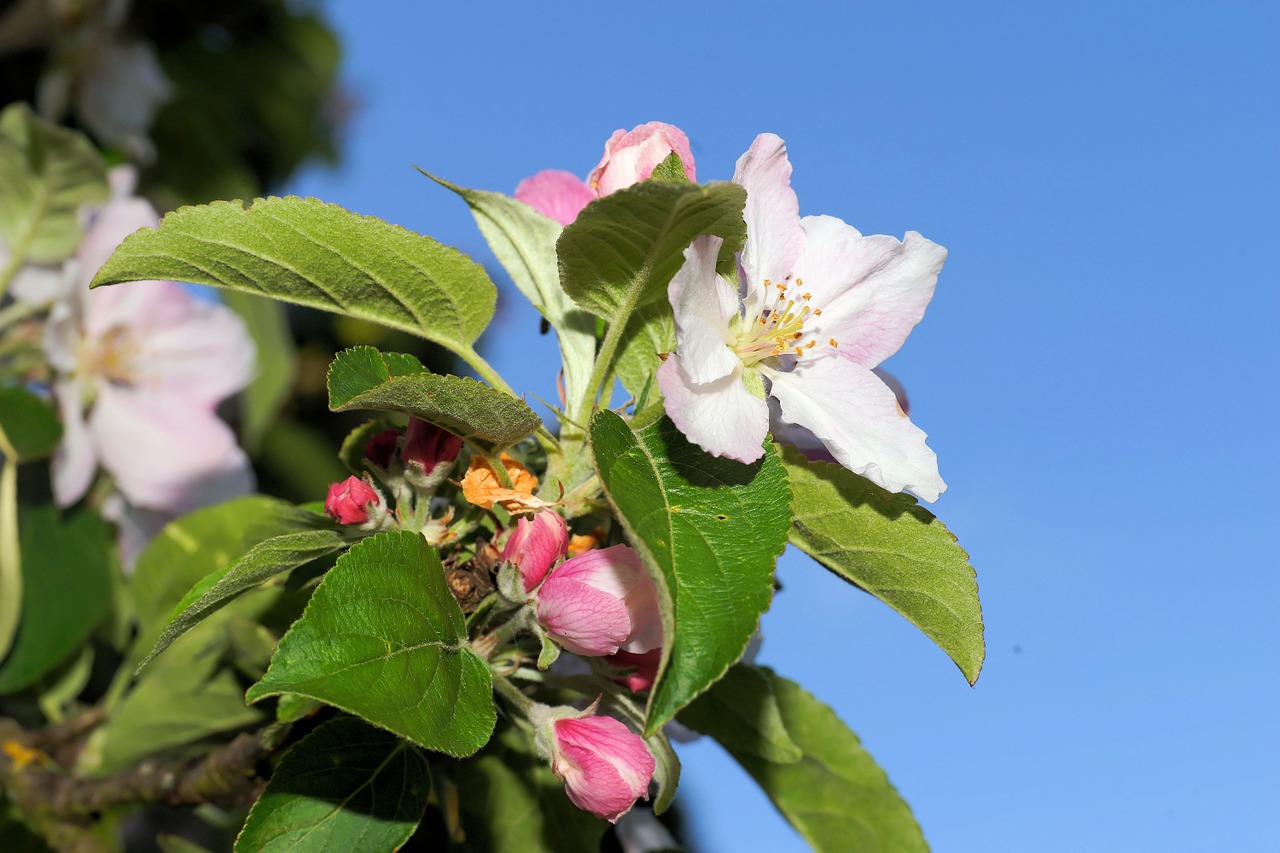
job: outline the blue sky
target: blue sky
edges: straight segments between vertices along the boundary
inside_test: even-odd
[[[787,139],[802,213],[835,214],[869,234],[919,231],[951,250],[927,317],[887,366],[903,381],[951,488],[933,508],[966,546],[978,571],[987,625],[988,664],[973,690],[937,648],[884,606],[847,587],[802,555],[784,556],[761,659],[832,705],[884,767],[915,811],[935,851],[1256,850],[1275,843],[1280,565],[1275,551],[1280,281],[1273,261],[1280,221],[1280,7],[1270,3],[1114,3],[428,4],[334,2],[325,7],[346,42],[345,78],[357,101],[340,170],[306,172],[290,188],[404,225],[491,260],[463,204],[410,169],[412,163],[466,186],[504,191],[542,167],[587,173],[612,130],[659,118],[690,134],[701,180],[729,178],[736,158],[762,130]],[[806,849],[742,772],[710,742],[688,749],[682,794],[705,852]],[[552,398],[556,353],[511,289],[483,344],[514,387]]]

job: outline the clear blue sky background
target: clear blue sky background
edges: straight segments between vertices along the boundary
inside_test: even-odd
[[[463,204],[409,169],[415,163],[463,185],[505,191],[544,166],[586,174],[612,130],[660,118],[689,132],[701,179],[725,179],[756,133],[771,130],[788,140],[802,212],[836,214],[870,234],[918,230],[952,252],[925,320],[889,366],[905,384],[950,488],[934,509],[959,537],[978,569],[989,640],[986,670],[973,690],[938,649],[888,609],[843,584],[802,555],[788,554],[778,572],[786,588],[766,620],[762,659],[836,707],[908,799],[936,851],[1262,850],[1277,845],[1280,569],[1276,548],[1278,306],[1276,252],[1280,210],[1280,6],[1268,2],[876,3],[403,3],[330,3],[327,7],[347,44],[346,79],[358,102],[340,171],[307,173],[290,187],[429,234],[492,261]],[[710,742],[688,749],[682,796],[706,853],[806,849],[739,769]],[[556,355],[513,289],[484,345],[515,387],[552,397]]]

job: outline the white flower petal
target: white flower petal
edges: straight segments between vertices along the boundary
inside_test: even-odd
[[[669,284],[668,293],[675,317],[677,346],[686,374],[693,383],[702,384],[719,380],[730,374],[740,363],[731,347],[730,323],[740,307],[734,289],[715,272],[717,256],[723,241],[718,237],[706,235],[695,239],[684,253],[686,261]]]
[[[771,393],[780,403],[783,420],[806,427],[818,437],[841,465],[893,492],[908,491],[931,503],[947,488],[938,473],[936,454],[925,445],[926,434],[913,424],[899,408],[893,391],[868,369],[835,353],[801,360],[792,372],[765,371],[772,383]]]
[[[790,184],[792,169],[787,156],[784,142],[774,134],[760,134],[737,162],[733,181],[743,186],[747,193],[744,217],[747,227],[747,238],[740,258],[746,279],[742,283],[748,316],[757,316],[764,307],[765,299],[763,280],[768,279],[773,283],[782,283],[790,276],[804,246],[804,234],[800,226],[798,199]]]
[[[666,412],[677,427],[690,441],[715,456],[721,456],[744,462],[753,462],[763,455],[763,442],[768,430],[768,410],[766,402],[750,393],[743,380],[741,364],[729,375],[713,383],[694,384],[682,368],[681,356],[677,353],[670,356],[657,372],[658,383],[665,397]]]
[[[170,399],[102,384],[88,423],[103,465],[114,477],[122,493],[134,504],[167,512],[182,512],[251,490],[252,476],[247,460],[229,427],[210,409],[176,405]]]
[[[59,408],[63,429],[62,439],[54,454],[52,462],[52,483],[55,499],[60,508],[72,505],[84,495],[92,481],[97,467],[97,456],[85,421],[80,389],[76,381],[64,381],[54,384],[53,392]]]
[[[903,242],[886,235],[864,236],[835,216],[810,216],[801,220],[805,235],[804,253],[796,265],[796,274],[813,297],[810,305],[822,309],[822,316],[806,321],[806,332],[823,344],[830,338],[836,339],[841,354],[867,367],[874,367],[897,351],[916,324],[921,320],[934,291],[936,281],[948,252],[915,232],[908,232]]]
[[[210,407],[244,388],[253,376],[256,350],[243,321],[236,313],[223,305],[201,302],[179,287],[178,291],[188,300],[186,317],[172,324],[140,331],[137,341],[138,353],[133,366],[136,373],[135,383],[151,392]]]

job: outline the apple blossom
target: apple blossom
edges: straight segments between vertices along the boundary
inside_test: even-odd
[[[630,671],[614,679],[633,692],[639,692],[650,689],[656,680],[661,660],[661,647],[642,653],[634,653],[621,650],[604,658],[604,662],[621,670]]]
[[[553,510],[541,510],[528,517],[521,517],[517,520],[516,527],[508,536],[501,553],[501,559],[516,565],[520,572],[525,592],[530,592],[540,584],[556,562],[565,556],[568,540],[567,526],[563,517]]]
[[[418,465],[427,476],[433,474],[437,467],[443,464],[451,465],[458,456],[463,444],[462,438],[418,418],[410,418],[401,455],[402,459],[408,464]]]
[[[83,241],[67,267],[76,279],[72,293],[54,306],[45,330],[45,350],[57,376],[53,387],[64,425],[64,435],[53,461],[53,489],[59,505],[71,505],[86,492],[100,463],[130,503],[174,514],[250,491],[253,483],[248,461],[230,428],[215,414],[218,403],[248,385],[253,370],[254,348],[242,320],[227,307],[201,300],[178,283],[162,281],[138,282],[122,288],[87,289],[92,277],[124,238],[138,229],[158,225],[157,213],[146,200],[130,196],[131,176],[118,169],[112,176],[113,198],[92,217]]]
[[[746,189],[747,239],[738,258],[738,289],[715,272],[721,238],[699,236],[685,252],[686,262],[668,286],[675,317],[677,349],[659,368],[658,378],[670,419],[692,441],[711,454],[749,463],[761,457],[770,422],[769,399],[777,404],[779,420],[808,429],[841,465],[892,491],[910,491],[926,501],[934,501],[946,487],[938,473],[936,456],[896,401],[894,391],[872,371],[897,351],[929,303],[947,250],[910,231],[902,242],[884,235],[865,236],[839,219],[827,216],[800,217],[784,143],[772,134],[761,134],[738,162],[734,180]]]
[[[549,759],[552,771],[564,780],[569,798],[578,807],[613,823],[630,810],[639,797],[646,796],[656,765],[642,738],[615,718],[594,714],[594,705],[584,713],[538,706],[529,716],[535,727],[535,742],[540,752]]]
[[[382,498],[374,488],[355,476],[350,476],[344,481],[331,484],[325,503],[325,512],[341,524],[363,524],[369,521],[371,508],[376,509],[383,507]]]
[[[544,170],[523,181],[517,186],[514,196],[544,215],[564,225],[572,223],[583,208],[591,201],[647,179],[658,165],[672,153],[679,155],[689,181],[696,181],[696,169],[687,136],[678,128],[662,122],[648,122],[629,131],[617,129],[606,143],[603,157],[584,182],[571,173],[559,170]]]
[[[662,645],[662,626],[656,588],[646,572],[638,554],[626,544],[603,549],[593,550],[568,560],[552,571],[534,593],[534,607],[537,620],[552,638],[569,651],[584,656],[614,655],[619,649],[640,654]]]

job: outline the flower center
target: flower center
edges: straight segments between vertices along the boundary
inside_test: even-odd
[[[798,278],[792,283],[774,283],[765,278],[764,285],[767,292],[774,294],[773,299],[756,318],[744,318],[738,333],[736,352],[746,367],[752,367],[765,360],[788,354],[800,359],[821,343],[805,330],[806,322],[822,315],[822,310],[811,304],[812,294],[804,290],[803,279]],[[834,338],[829,338],[824,345],[834,348],[838,345]]]
[[[94,345],[86,340],[81,356],[81,369],[84,376],[96,376],[114,384],[130,386],[137,383],[137,372],[134,368],[139,349],[125,328],[115,327],[110,330]]]

